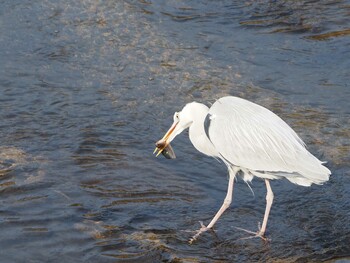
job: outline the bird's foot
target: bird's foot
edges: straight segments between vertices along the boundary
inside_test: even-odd
[[[262,239],[263,240],[267,242],[271,241],[271,239],[267,238],[265,235],[264,231],[262,231],[261,226],[259,221],[258,228],[259,230],[256,232],[255,232],[238,227],[235,228],[238,229],[247,233],[251,234],[252,235],[247,237],[241,238],[239,239],[241,240],[255,238],[257,237]]]
[[[195,241],[196,241],[199,236],[203,233],[209,230],[211,228],[208,228],[204,225],[202,221],[199,221],[199,222],[201,226],[201,227],[197,232],[191,239],[190,237],[189,244],[191,244]]]

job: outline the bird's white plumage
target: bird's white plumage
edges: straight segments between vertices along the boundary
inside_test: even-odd
[[[275,114],[267,109],[254,103],[240,98],[230,96],[224,97],[216,101],[209,110],[210,124],[208,128],[208,132],[209,138],[222,159],[227,163],[236,166],[241,167],[244,174],[244,180],[249,181],[255,176],[270,179],[275,179],[283,177],[294,183],[301,185],[308,186],[313,183],[317,184],[321,184],[329,179],[330,171],[315,157],[306,149],[304,143],[292,129],[280,118]]]
[[[246,231],[266,240],[265,233],[268,219],[274,196],[268,179],[286,178],[293,183],[309,187],[312,183],[321,184],[329,179],[330,171],[314,156],[305,148],[305,144],[292,129],[279,117],[268,109],[243,99],[229,96],[217,100],[210,109],[201,103],[193,102],[186,105],[181,112],[174,113],[174,122],[163,138],[156,143],[158,154],[163,151],[172,140],[185,129],[189,128],[189,138],[196,149],[206,155],[221,159],[228,166],[229,176],[229,181],[227,193],[224,202],[214,217],[206,227],[202,222],[198,232],[191,238],[190,243],[197,239],[200,234],[212,228],[216,222],[231,203],[233,190],[234,178],[241,169],[244,181],[250,181],[255,176],[264,178],[267,190],[266,199],[266,205],[263,223],[256,234],[251,231]]]

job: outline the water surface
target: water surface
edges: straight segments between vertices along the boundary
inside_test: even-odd
[[[13,0],[0,2],[0,106],[0,231],[0,255],[4,262],[95,262],[283,262],[333,261],[350,258],[350,166],[350,106],[350,74],[349,1],[175,1],[168,3],[161,1],[42,1],[26,2]],[[215,227],[216,235],[207,232],[192,246],[186,242],[199,227],[199,219],[207,224],[219,207],[226,194],[227,174],[223,165],[199,153],[191,146],[186,132],[172,143],[178,158],[173,161],[153,157],[154,142],[162,136],[172,122],[172,113],[182,108],[185,103],[195,100],[209,104],[224,95],[239,96],[261,104],[283,117],[300,135],[314,154],[327,163],[333,174],[327,185],[305,188],[282,181],[272,181],[275,199],[268,226],[268,235],[272,240],[268,245],[256,239],[242,240],[246,235],[234,227],[256,230],[264,212],[265,187],[262,181],[255,179],[252,185],[255,197],[243,182],[238,181],[234,191],[234,202]]]

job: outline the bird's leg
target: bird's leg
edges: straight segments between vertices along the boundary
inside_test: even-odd
[[[265,231],[266,231],[267,223],[269,215],[273,201],[274,197],[273,191],[272,190],[268,179],[265,179],[266,189],[267,187],[266,202],[266,207],[264,216],[263,223],[258,233],[258,236],[263,237],[264,237]]]
[[[189,241],[190,244],[194,242],[199,236],[202,233],[207,231],[213,227],[216,222],[224,212],[230,205],[232,201],[233,189],[234,182],[235,176],[239,169],[237,168],[229,168],[229,180],[227,193],[223,203],[221,207],[209,224],[206,227],[200,220],[201,227],[197,232]]]
[[[266,189],[267,187],[266,201],[266,205],[264,217],[262,226],[258,225],[259,230],[256,234],[252,231],[246,230],[242,228],[238,228],[237,226],[237,229],[244,231],[248,233],[253,234],[253,236],[249,237],[248,238],[258,237],[262,238],[263,240],[268,241],[268,239],[264,236],[266,231],[267,223],[269,215],[273,201],[274,195],[273,193],[268,179],[265,179]],[[243,239],[247,239],[247,238],[243,238]]]

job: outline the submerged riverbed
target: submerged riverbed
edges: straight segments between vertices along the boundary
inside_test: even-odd
[[[2,262],[162,262],[297,262],[349,260],[350,256],[350,105],[350,28],[350,1],[142,1],[21,1],[13,0],[0,3],[0,222],[0,254]],[[190,144],[187,133],[181,134],[172,144],[178,159],[170,160],[152,155],[155,141],[161,138],[172,122],[172,115],[188,102],[195,100],[209,105],[226,94],[243,97],[271,109],[294,128],[317,157],[326,161],[333,174],[329,182],[322,186],[300,187],[285,181],[275,181],[271,183],[275,198],[269,220],[267,235],[273,240],[268,245],[256,239],[242,240],[246,235],[235,227],[255,230],[262,219],[265,206],[265,185],[259,178],[253,181],[254,196],[241,180],[235,186],[233,203],[215,226],[216,236],[206,232],[192,246],[186,242],[199,227],[199,220],[208,223],[220,206],[226,194],[227,172],[224,165],[197,152]]]

